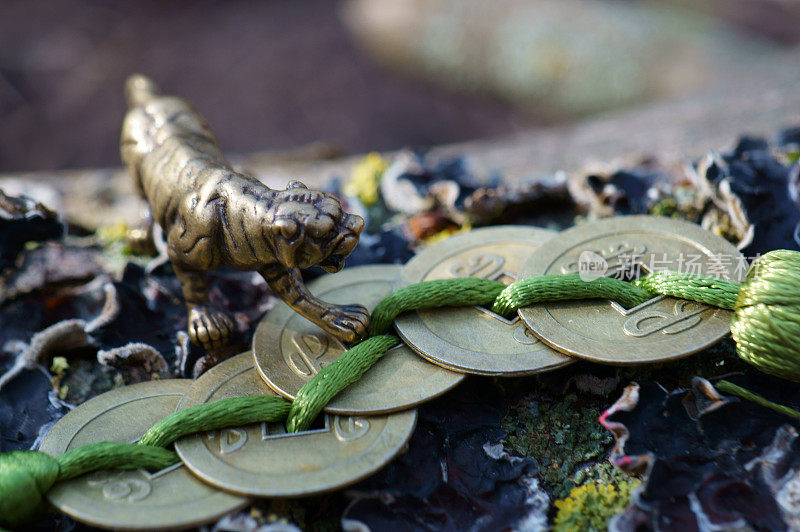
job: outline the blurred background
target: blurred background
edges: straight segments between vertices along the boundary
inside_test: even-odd
[[[724,91],[728,79],[745,77],[751,67],[795,46],[800,38],[800,3],[792,0],[665,0],[658,2],[611,0],[366,0],[243,1],[3,0],[0,4],[0,172],[119,165],[118,136],[124,109],[122,86],[127,74],[140,71],[154,78],[167,92],[186,96],[206,115],[227,153],[306,148],[319,156],[439,144],[503,135],[579,120],[591,114],[674,97],[716,85]]]

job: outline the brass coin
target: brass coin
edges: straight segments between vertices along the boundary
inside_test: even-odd
[[[525,322],[545,343],[565,353],[597,362],[625,365],[658,362],[681,358],[708,347],[729,333],[732,312],[674,298],[660,296],[627,310],[615,302],[595,300],[553,302],[520,309],[519,313]],[[520,277],[561,273],[579,273],[588,282],[599,276],[625,277],[633,274],[665,269],[718,276],[725,280],[741,281],[746,270],[746,262],[740,252],[724,239],[686,221],[649,216],[622,216],[584,224],[565,231],[542,247],[524,263],[520,271]]]
[[[222,489],[236,493],[266,497],[286,497],[308,495],[335,490],[364,478],[380,469],[402,450],[413,432],[417,417],[416,410],[408,410],[400,413],[369,417],[348,417],[326,414],[321,426],[300,433],[286,433],[283,423],[262,423],[190,436],[176,442],[176,450],[189,469],[205,481]],[[245,352],[214,367],[195,381],[181,401],[179,409],[228,397],[262,394],[273,394],[254,369],[252,352]]]
[[[337,359],[345,350],[344,346],[336,339],[280,301],[259,325],[254,336],[253,349],[256,366],[262,377],[272,389],[282,396],[293,399],[302,386],[307,382],[323,367]],[[356,382],[343,391],[329,403],[324,411],[336,414],[371,414],[392,412],[406,409],[440,395],[460,383],[465,376],[426,362],[404,344],[390,350]],[[394,265],[373,265],[346,269],[339,273],[322,277],[309,284],[310,290],[317,296],[334,303],[358,303],[371,310],[390,293],[402,267]]]
[[[481,375],[514,376],[533,374],[558,368],[574,362],[573,359],[555,351],[537,339],[516,315],[508,319],[498,315],[485,308],[475,306],[460,308],[443,308],[418,311],[401,315],[395,322],[397,332],[407,344],[431,362],[456,371]],[[553,238],[556,232],[532,227],[512,226],[498,226],[473,231],[451,237],[426,249],[414,257],[403,268],[395,288],[422,281],[462,277],[480,277],[498,280],[509,284],[516,280],[519,267],[539,246]]]
[[[100,471],[58,483],[47,493],[48,499],[55,507],[77,520],[94,526],[118,530],[132,530],[188,528],[211,522],[228,513],[246,506],[248,499],[222,492],[203,483],[193,476],[180,462],[160,471]],[[175,411],[177,404],[192,381],[187,379],[170,379],[140,383],[110,391],[83,403],[56,423],[44,439],[40,450],[54,456],[84,444],[102,441],[134,442],[157,421]]]

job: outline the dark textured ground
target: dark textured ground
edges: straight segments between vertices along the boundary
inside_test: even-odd
[[[359,522],[373,530],[538,530],[551,524],[556,532],[571,530],[694,530],[707,521],[722,529],[793,530],[800,526],[800,442],[798,421],[733,397],[719,396],[712,386],[723,377],[787,406],[800,407],[797,383],[763,374],[737,357],[730,339],[689,358],[658,365],[617,368],[581,362],[554,372],[518,379],[470,378],[455,390],[420,407],[418,426],[405,453],[372,478],[324,497],[275,501],[263,500],[220,521],[221,530],[253,530],[260,524],[284,520],[309,530],[336,530],[341,524]],[[374,179],[331,181],[326,187],[335,192],[353,185],[368,207],[351,195],[347,200],[369,219],[350,264],[406,261],[414,245],[441,232],[501,223],[536,224],[566,216],[565,225],[593,216],[627,213],[672,216],[703,224],[753,253],[773,248],[797,249],[799,163],[800,129],[790,128],[771,135],[773,140],[749,136],[690,165],[678,166],[654,159],[646,163],[571,176],[567,182],[520,181],[512,190],[499,176],[495,184],[478,185],[467,161],[401,153],[387,161],[371,155],[357,164],[352,176],[373,175]],[[142,269],[145,258],[124,253],[123,232],[106,227],[92,236],[78,237],[76,232],[52,242],[51,218],[42,206],[6,197],[4,223],[41,245],[20,247],[18,239],[0,243],[8,264],[0,306],[0,370],[9,381],[0,390],[0,451],[29,448],[68,408],[113,387],[158,377],[191,375],[201,353],[184,345],[185,313],[171,268]],[[222,271],[212,277],[213,303],[236,315],[237,343],[230,352],[244,351],[255,325],[272,300],[263,283],[255,284],[248,274]],[[415,194],[435,199],[435,206],[412,213],[393,212],[400,181],[412,185],[401,193],[407,201]],[[39,526],[64,530],[90,530],[67,519],[48,516]],[[144,359],[126,358],[127,343],[147,344],[157,356]],[[95,321],[99,323],[75,337],[73,320]],[[444,186],[458,194],[435,196]],[[121,275],[113,269],[130,260]],[[738,201],[724,201],[726,190]]]
[[[337,2],[314,0],[299,2],[196,1],[148,2],[57,0],[45,2],[0,1],[0,171],[119,165],[118,136],[123,113],[122,84],[127,75],[138,70],[150,75],[168,90],[192,100],[209,119],[225,151],[239,152],[294,148],[315,141],[324,141],[352,152],[444,143],[510,132],[535,123],[535,118],[521,116],[508,106],[475,96],[459,96],[403,79],[374,66],[351,45],[337,15]]]

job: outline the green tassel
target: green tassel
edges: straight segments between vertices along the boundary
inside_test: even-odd
[[[57,480],[60,470],[58,461],[49,455],[36,451],[13,451],[8,453],[0,454],[0,525],[11,528],[16,528],[35,517],[42,507],[44,495]]]
[[[763,372],[800,382],[800,252],[788,250],[776,250],[766,254],[753,263],[748,271],[746,279],[740,286],[740,290],[735,306],[735,314],[731,326],[731,332],[737,346],[737,352],[740,357]]]

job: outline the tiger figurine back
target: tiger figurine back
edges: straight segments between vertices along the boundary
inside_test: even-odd
[[[241,270],[260,272],[275,294],[302,315],[344,342],[353,342],[365,336],[370,322],[367,310],[359,305],[332,305],[313,297],[303,284],[299,269],[317,265],[329,272],[338,272],[356,245],[365,222],[361,217],[343,212],[340,201],[333,195],[309,189],[298,181],[291,181],[285,190],[272,190],[254,178],[234,171],[222,153],[208,124],[189,102],[179,97],[163,95],[151,80],[141,75],[133,75],[126,82],[126,96],[129,108],[123,123],[121,139],[121,158],[150,207],[152,221],[161,227],[167,247],[167,255],[181,284],[189,315],[188,332],[192,341],[210,350],[226,345],[233,331],[233,323],[229,316],[209,303],[206,272],[226,265]]]

